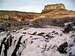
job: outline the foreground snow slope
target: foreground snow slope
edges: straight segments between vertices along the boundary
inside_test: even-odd
[[[75,40],[75,36],[74,33],[71,32],[71,33],[64,34],[62,31],[64,29],[57,27],[51,27],[49,28],[30,28],[26,30],[24,29],[18,30],[15,32],[1,32],[0,35],[0,56],[70,56],[75,55],[74,51],[75,53],[75,42],[74,44]]]

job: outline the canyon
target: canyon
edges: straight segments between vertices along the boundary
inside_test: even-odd
[[[64,4],[60,4],[62,3],[58,4],[49,4],[45,6],[41,13],[29,12],[12,11],[10,11],[0,10],[0,56],[75,56],[75,30],[71,30],[75,27],[75,11],[69,10],[65,8]],[[65,29],[64,24],[68,25],[67,29],[66,27]]]
[[[26,12],[12,11],[0,11],[0,21],[3,22],[5,21],[7,24],[7,22],[16,21],[17,23],[14,23],[18,25],[19,22],[20,23],[25,25],[28,24],[26,25],[32,24],[33,26],[37,26],[50,25],[63,27],[64,25],[64,23],[69,22],[74,22],[75,20],[75,11],[70,10],[66,9],[64,4],[60,3],[58,4],[51,4],[45,5],[45,6],[41,13],[30,12]],[[10,24],[14,24],[12,23],[14,22],[10,23]]]

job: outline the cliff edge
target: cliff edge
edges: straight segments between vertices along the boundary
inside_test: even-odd
[[[42,9],[42,13],[47,13],[51,11],[56,10],[65,9],[65,8],[64,4],[60,3],[61,4],[50,4],[45,6],[44,9],[43,11]]]
[[[54,4],[50,5],[46,5],[44,9],[43,11],[42,9],[41,16],[35,18],[31,20],[34,25],[53,25],[58,26],[56,25],[63,26],[64,23],[67,22],[75,21],[75,11],[69,10],[65,8],[64,4]]]

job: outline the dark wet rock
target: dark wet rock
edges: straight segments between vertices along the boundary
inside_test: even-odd
[[[72,56],[72,52],[71,53],[70,51],[69,56]]]
[[[18,41],[16,46],[11,56],[18,56],[16,54],[20,46],[21,42],[22,36],[21,36]]]
[[[14,40],[14,44],[15,44],[17,40]]]
[[[8,56],[8,52],[11,48],[14,43],[15,48],[14,46],[13,48],[13,52],[12,50],[11,56],[17,56],[17,51],[18,52],[20,47],[22,47],[21,44],[22,46],[21,40],[23,35],[22,34],[19,38],[19,40],[14,39],[14,36],[11,35],[9,31],[6,36],[6,37],[3,38],[0,42],[0,55],[4,54],[4,56]],[[21,51],[18,55],[21,56]],[[25,41],[24,44],[25,46]]]
[[[32,40],[35,40],[40,38],[32,38]]]
[[[68,45],[71,47],[74,45],[72,44]]]
[[[47,48],[47,43],[42,49],[41,53],[45,52]]]
[[[30,35],[36,35],[37,32],[35,32]]]
[[[30,36],[31,39],[33,36]]]
[[[54,38],[54,36],[50,36],[50,38]]]
[[[55,46],[51,47],[51,49],[55,48],[57,46],[53,45]]]
[[[53,33],[52,35],[54,35]]]
[[[1,56],[2,47],[5,43],[6,37],[2,40],[0,47],[0,54]]]
[[[60,45],[57,49],[59,52],[65,54],[63,53],[67,53],[66,48],[68,47],[68,43],[66,42],[64,42],[64,43]]]
[[[60,34],[61,37],[63,34]]]
[[[6,30],[4,28],[0,28],[0,32],[1,32]]]
[[[13,32],[16,32],[18,30],[13,30]]]
[[[60,33],[57,32],[53,33],[58,35]]]
[[[7,56],[7,51],[9,48],[9,39],[7,39],[7,43],[6,41],[4,45],[5,47],[4,52],[4,56]]]
[[[43,32],[36,34],[41,36],[46,33]]]
[[[7,33],[6,37],[2,40],[0,47],[0,54],[1,56],[1,52],[3,48],[4,45],[4,56],[7,56],[7,52],[9,48],[12,44],[12,40],[13,38],[10,33],[11,32]]]
[[[54,38],[54,36],[52,36],[53,34],[52,35],[48,34],[46,34],[46,37],[50,38]]]
[[[34,41],[31,41],[31,45],[33,42]]]
[[[22,42],[25,43],[25,41]]]
[[[48,33],[46,36],[43,36],[46,42],[49,42],[51,38],[54,38],[54,36],[50,36]]]
[[[50,37],[49,33],[48,35],[47,33],[46,37]]]
[[[68,33],[72,30],[72,26],[73,25],[70,24],[66,25],[64,30],[63,33]]]
[[[26,34],[26,32],[23,32],[23,34]]]
[[[75,38],[74,41],[75,43]]]
[[[75,37],[75,35],[72,35],[71,38],[74,37]]]
[[[55,33],[55,31],[52,31],[52,33]]]
[[[50,38],[45,36],[43,37],[47,40]]]

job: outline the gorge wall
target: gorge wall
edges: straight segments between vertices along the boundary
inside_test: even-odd
[[[41,13],[30,12],[26,12],[14,11],[0,10],[0,29],[2,32],[2,28],[4,30],[8,29],[9,30],[21,28],[23,28],[23,26],[28,25],[30,20],[34,18],[39,16],[40,14]]]
[[[13,11],[8,11],[0,10],[0,19],[11,20],[23,21],[28,19],[32,19],[38,16],[39,16],[40,13],[30,12],[25,12]]]
[[[42,10],[42,13],[47,13],[53,10],[56,10],[65,9],[65,8],[64,4],[60,3],[61,4],[54,4],[46,5],[44,8],[44,10]]]
[[[69,22],[75,21],[75,11],[69,10],[65,8],[64,4],[52,4],[50,5],[46,5],[44,9],[45,10],[42,10],[41,16],[37,17],[33,19],[32,18],[32,23],[35,25],[39,25],[37,26],[42,25],[49,25],[60,26],[64,26],[64,23]]]
[[[22,26],[22,25],[26,26],[24,25],[29,25],[30,24],[34,26],[38,26],[49,25],[60,26],[64,26],[64,23],[69,22],[75,22],[75,11],[69,10],[65,8],[64,4],[60,3],[58,4],[49,4],[45,6],[41,13],[27,12],[11,11],[2,11],[1,9],[0,14],[0,27],[3,28],[9,27],[10,29],[10,27],[15,28],[14,26],[16,26],[18,28]]]

